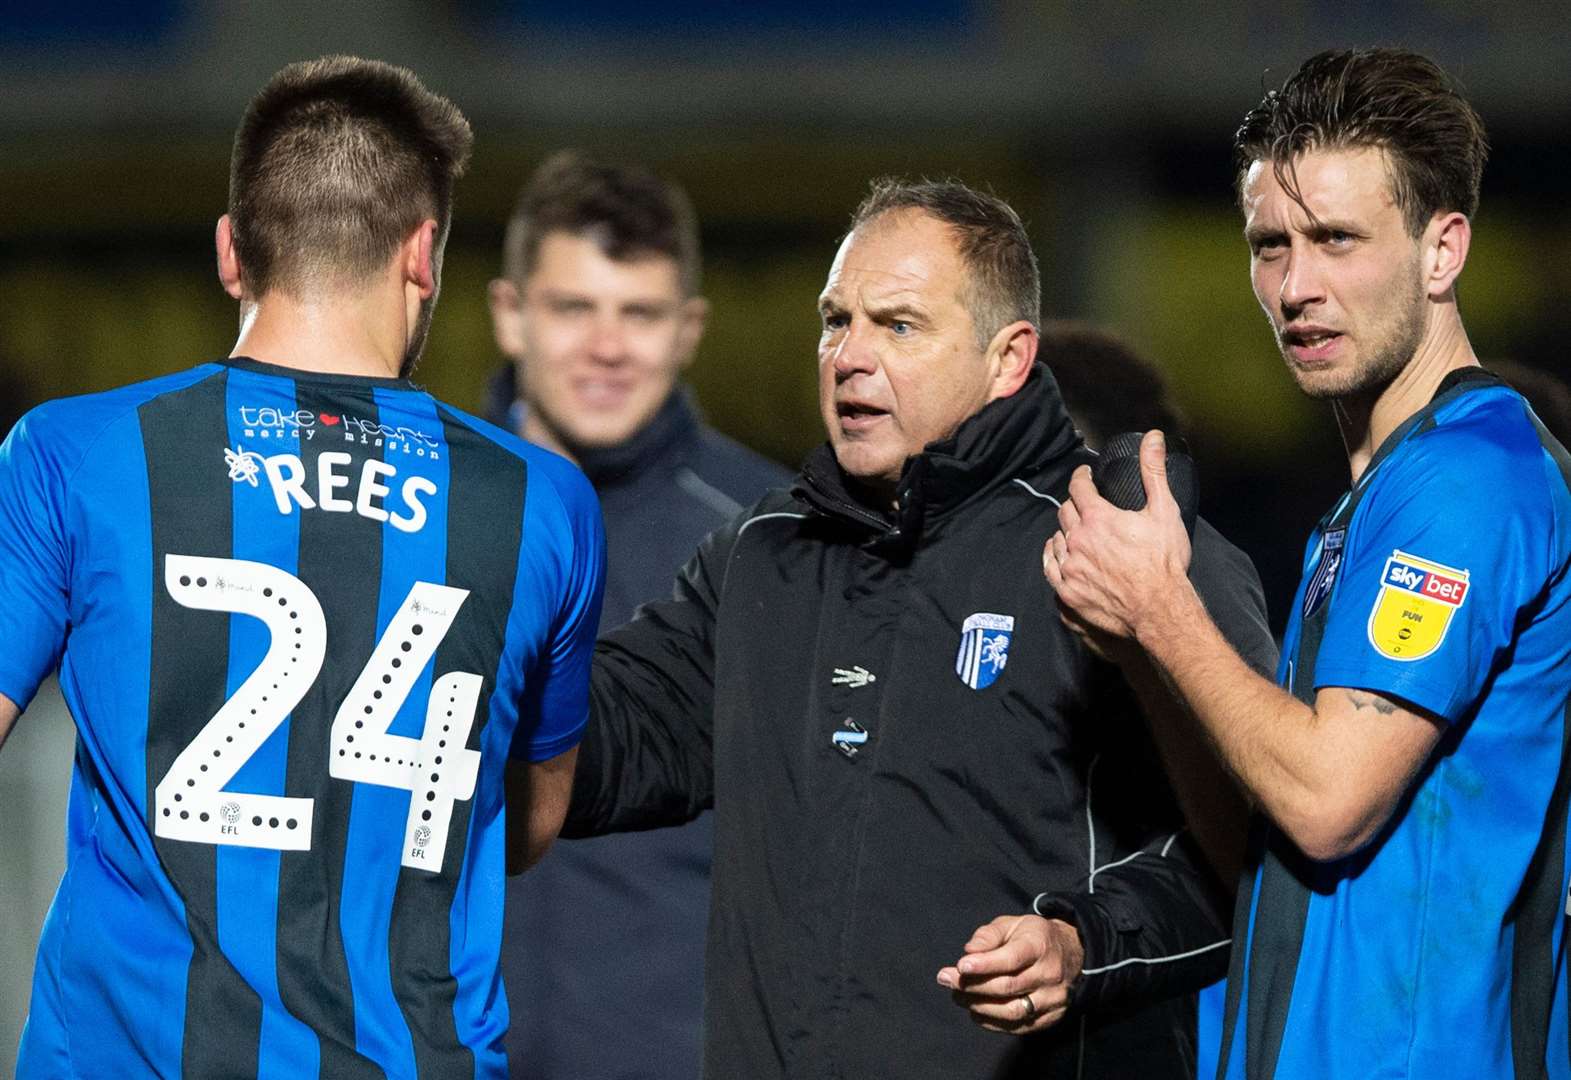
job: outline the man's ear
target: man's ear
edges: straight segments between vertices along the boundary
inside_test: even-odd
[[[684,301],[679,311],[678,338],[676,344],[679,366],[684,368],[692,362],[706,327],[710,307],[706,299],[695,296]]]
[[[488,285],[488,300],[494,339],[499,352],[510,359],[515,359],[524,352],[524,307],[522,291],[516,283],[507,277],[493,279]]]
[[[436,292],[438,284],[438,269],[439,249],[437,243],[437,222],[428,218],[421,223],[405,242],[403,249],[403,272],[406,282],[417,287],[421,301],[428,299]]]
[[[1425,232],[1424,263],[1426,291],[1431,299],[1439,299],[1450,292],[1465,263],[1470,248],[1471,226],[1467,216],[1457,211],[1436,213]]]
[[[218,277],[226,293],[236,300],[244,299],[244,289],[239,258],[235,248],[232,224],[227,212],[218,219],[215,231],[215,245]]]
[[[1021,388],[1029,375],[1038,350],[1039,336],[1037,329],[1028,321],[1018,320],[1001,329],[995,334],[988,348],[988,358],[993,367],[992,384],[988,401],[1013,395]]]

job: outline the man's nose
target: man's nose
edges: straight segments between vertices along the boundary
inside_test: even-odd
[[[866,321],[853,319],[836,345],[833,359],[836,375],[842,381],[854,374],[871,372],[877,367],[877,356],[869,326]]]
[[[614,317],[600,317],[595,320],[590,332],[589,353],[594,359],[608,363],[617,362],[625,358],[627,347],[627,334],[621,320]]]
[[[1288,252],[1278,299],[1285,309],[1299,310],[1324,300],[1324,280],[1319,261],[1311,251],[1298,250]]]

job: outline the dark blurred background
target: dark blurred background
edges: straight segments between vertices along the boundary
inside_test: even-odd
[[[1487,120],[1495,146],[1461,297],[1478,353],[1555,369],[1567,325],[1568,167],[1571,162],[1571,19],[1561,5],[1451,2],[1107,5],[959,0],[800,0],[782,5],[633,0],[242,4],[157,0],[128,4],[86,1],[51,9],[6,3],[0,21],[0,412],[183,367],[229,351],[236,315],[212,275],[211,230],[226,198],[229,137],[249,95],[283,62],[343,50],[406,64],[468,112],[478,133],[472,173],[461,185],[438,316],[420,379],[439,395],[473,408],[495,358],[485,307],[485,281],[497,271],[501,228],[521,179],[550,149],[575,145],[615,159],[643,159],[687,185],[702,219],[714,320],[691,377],[718,427],[793,466],[821,436],[813,398],[816,295],[849,211],[876,173],[950,175],[994,188],[1026,216],[1044,266],[1046,315],[1088,318],[1122,333],[1161,364],[1174,383],[1202,469],[1205,512],[1256,558],[1280,629],[1307,528],[1346,481],[1329,412],[1299,397],[1284,373],[1247,285],[1246,254],[1230,192],[1229,136],[1243,112],[1308,54],[1328,45],[1396,43],[1428,51],[1459,77]]]
[[[407,65],[468,112],[478,135],[471,175],[461,184],[440,306],[420,379],[439,395],[474,409],[496,358],[485,306],[485,283],[497,271],[502,227],[521,179],[550,150],[573,145],[616,160],[645,160],[688,187],[702,220],[713,321],[691,376],[707,414],[722,429],[793,466],[822,437],[814,401],[815,299],[848,213],[875,174],[951,176],[992,187],[1025,215],[1043,261],[1046,315],[1090,319],[1124,335],[1161,364],[1173,382],[1202,471],[1203,510],[1258,561],[1280,630],[1308,527],[1347,482],[1332,416],[1293,390],[1248,289],[1246,252],[1230,190],[1229,137],[1243,112],[1310,53],[1332,45],[1401,44],[1431,53],[1460,79],[1487,121],[1495,144],[1461,300],[1477,352],[1559,372],[1567,312],[1571,143],[1571,20],[1562,4],[1301,0],[1269,4],[1097,4],[992,0],[799,0],[781,4],[637,0],[402,0],[373,4],[78,0],[57,6],[0,1],[0,430],[37,400],[112,386],[228,353],[236,314],[214,279],[211,234],[225,203],[230,135],[249,96],[283,63],[342,50]],[[44,726],[28,717],[4,757],[0,797],[25,840],[6,868],[0,980],[0,1073],[11,1059],[40,912],[58,872],[68,721]],[[51,693],[30,714],[59,708]]]

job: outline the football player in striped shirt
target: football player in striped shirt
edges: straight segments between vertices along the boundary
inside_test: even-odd
[[[502,1077],[508,1011],[498,974],[504,871],[540,854],[560,825],[587,705],[587,675],[600,602],[604,542],[592,488],[568,463],[437,401],[410,383],[437,293],[454,183],[469,157],[471,130],[459,111],[402,69],[343,56],[285,67],[252,102],[235,137],[229,209],[216,228],[220,281],[241,306],[241,334],[230,357],[120,390],[46,404],[19,422],[0,454],[0,739],[55,669],[79,730],[69,807],[67,871],[43,929],[19,1077]]]

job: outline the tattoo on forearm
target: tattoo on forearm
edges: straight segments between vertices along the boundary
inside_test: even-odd
[[[1372,709],[1381,715],[1391,715],[1400,709],[1398,705],[1378,695],[1366,692],[1349,690],[1348,693],[1349,699],[1358,710]]]

